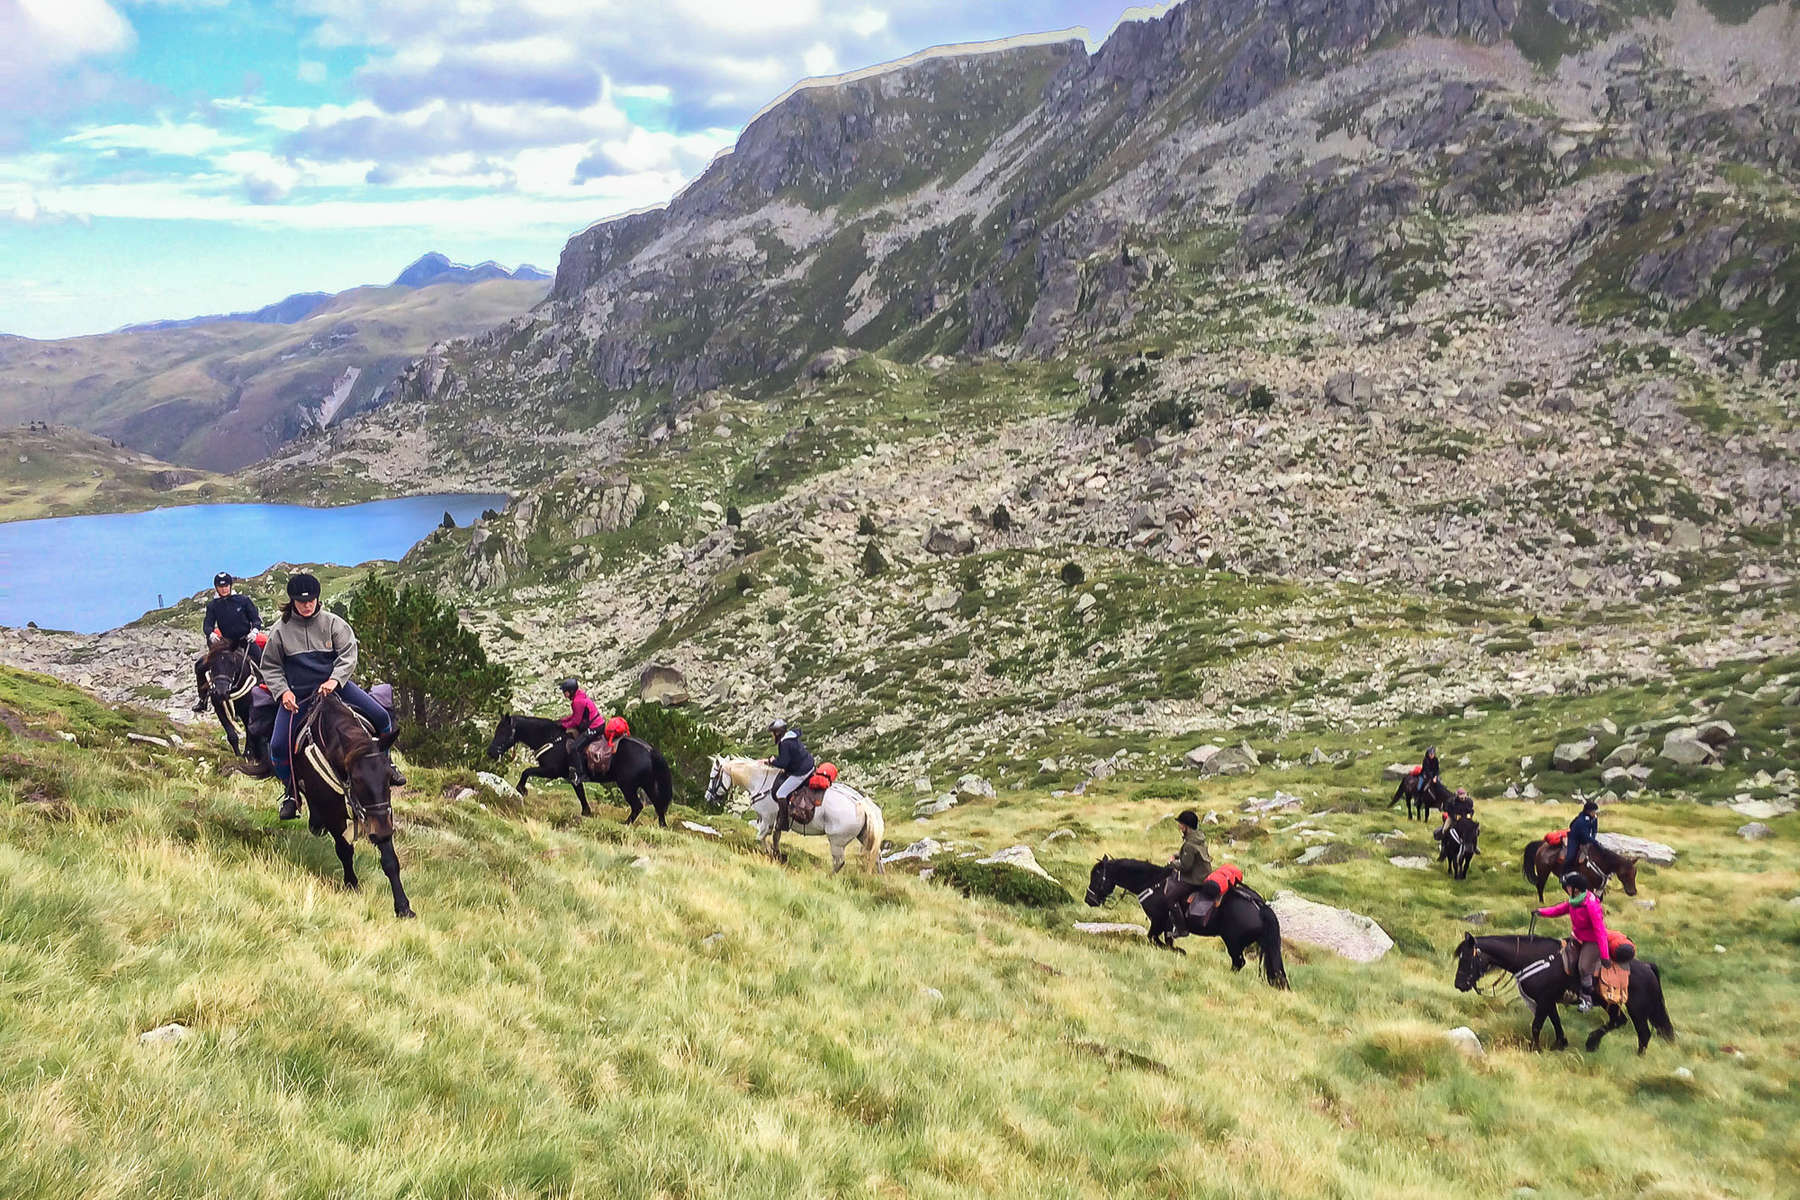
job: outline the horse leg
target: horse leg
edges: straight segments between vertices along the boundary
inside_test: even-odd
[[[1533,1019],[1531,1027],[1531,1048],[1535,1051],[1540,1050],[1540,1034],[1547,1015],[1543,1007],[1539,1005],[1534,1011]]]
[[[783,863],[787,861],[779,845],[781,834],[781,829],[777,826],[771,833],[770,842],[770,850],[771,856],[775,861]]]
[[[583,782],[578,779],[572,779],[571,781],[580,804],[581,815],[585,817],[591,817],[593,813],[586,796]]]
[[[1549,1010],[1548,1015],[1556,1035],[1556,1041],[1552,1048],[1558,1050],[1566,1049],[1568,1045],[1567,1040],[1557,1007],[1557,1002],[1553,993],[1548,1006]]]
[[[844,862],[844,851],[847,841],[841,843],[833,837],[827,841],[830,846],[833,862],[832,875],[836,874],[843,869]]]
[[[1604,1036],[1609,1032],[1625,1024],[1626,1019],[1617,1007],[1612,1005],[1606,1005],[1605,1010],[1608,1016],[1607,1023],[1590,1033],[1585,1043],[1585,1050],[1591,1053],[1596,1050]]]
[[[1644,1054],[1652,1034],[1652,1028],[1647,1016],[1641,1008],[1633,1010],[1628,1003],[1630,1018],[1638,1038],[1638,1055]]]
[[[334,846],[344,872],[344,886],[353,891],[359,887],[359,881],[353,867],[353,847],[345,838],[341,829],[332,831]]]
[[[400,880],[400,865],[393,844],[392,833],[379,837],[370,837],[378,850],[382,869],[389,882],[393,896],[396,917],[404,919],[415,916]]]
[[[529,777],[536,773],[535,769],[529,768],[522,772],[517,785],[517,789],[522,798],[526,794],[527,790],[527,781]]]
[[[630,806],[631,812],[625,824],[630,825],[634,824],[641,814],[644,806],[635,786],[621,783],[620,787],[623,797]]]
[[[1243,951],[1248,942],[1226,937],[1223,940],[1231,959],[1233,973],[1243,970],[1246,960]]]

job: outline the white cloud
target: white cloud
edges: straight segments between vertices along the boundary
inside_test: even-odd
[[[210,126],[194,123],[177,123],[164,120],[154,124],[114,124],[83,129],[62,139],[64,144],[95,150],[141,150],[153,153],[191,157],[201,157],[222,149],[241,144],[243,139],[227,135]]]
[[[28,116],[55,110],[79,96],[101,90],[100,81],[76,79],[91,61],[123,53],[135,44],[133,29],[121,14],[105,0],[0,0],[0,145],[22,138]]]
[[[803,53],[802,62],[807,75],[812,76],[824,76],[838,73],[840,68],[836,54],[831,47],[822,43],[816,43]]]
[[[297,66],[296,75],[299,81],[312,85],[318,85],[324,83],[328,76],[328,71],[325,63],[314,60],[301,60]]]

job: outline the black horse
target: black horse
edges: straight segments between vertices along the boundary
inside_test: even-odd
[[[1388,806],[1392,808],[1404,798],[1406,802],[1408,817],[1417,819],[1426,819],[1433,808],[1443,810],[1454,797],[1442,780],[1434,777],[1427,786],[1421,787],[1422,776],[1409,775],[1402,778]]]
[[[1574,869],[1583,876],[1591,890],[1603,895],[1609,878],[1617,876],[1627,896],[1635,896],[1637,892],[1637,862],[1596,842],[1586,845]],[[1538,840],[1528,844],[1524,851],[1522,865],[1525,880],[1536,887],[1539,900],[1543,900],[1546,881],[1554,875],[1561,875],[1565,848]]]
[[[1567,1041],[1557,1009],[1558,1003],[1573,1003],[1570,993],[1576,982],[1565,966],[1559,939],[1525,936],[1497,936],[1477,938],[1467,933],[1454,952],[1457,961],[1456,986],[1460,991],[1472,991],[1484,976],[1498,969],[1514,976],[1520,995],[1533,1008],[1532,1049],[1539,1049],[1539,1035],[1546,1017],[1551,1021],[1557,1038],[1553,1049],[1566,1049]],[[1621,957],[1617,962],[1629,970],[1628,994],[1623,1013],[1616,1004],[1601,1003],[1608,1016],[1607,1024],[1591,1033],[1584,1044],[1587,1051],[1595,1051],[1605,1034],[1623,1025],[1628,1015],[1638,1035],[1638,1054],[1644,1053],[1653,1030],[1666,1040],[1676,1037],[1665,1005],[1658,968],[1651,962]]]
[[[575,778],[565,731],[558,720],[508,713],[500,719],[488,751],[490,758],[498,760],[514,745],[522,745],[532,752],[537,761],[522,772],[517,787],[522,795],[527,791],[527,780],[534,776],[549,780],[566,780],[573,785],[584,816],[592,816],[582,780]],[[647,793],[660,825],[666,827],[666,815],[672,800],[672,777],[667,762],[656,749],[640,739],[629,737],[621,739],[606,774],[591,781],[615,783],[632,811],[626,823],[634,823],[645,807],[639,792]]]
[[[1204,929],[1187,931],[1223,940],[1231,958],[1233,972],[1245,967],[1245,950],[1253,946],[1260,950],[1266,979],[1271,986],[1282,989],[1289,987],[1282,959],[1279,921],[1273,909],[1254,891],[1241,883],[1231,888]],[[1102,858],[1093,866],[1085,902],[1097,908],[1107,900],[1115,888],[1125,888],[1135,893],[1150,923],[1148,937],[1151,944],[1180,953],[1186,953],[1174,944],[1173,918],[1163,889],[1172,869],[1141,860]]]
[[[1478,840],[1480,825],[1472,817],[1462,816],[1446,823],[1435,833],[1440,845],[1439,861],[1447,862],[1447,872],[1452,879],[1465,880],[1474,856],[1479,853]]]
[[[256,666],[246,648],[226,642],[219,642],[210,649],[201,662],[208,681],[208,696],[233,751],[251,765],[250,773],[259,777],[268,775],[272,770],[267,733],[253,723],[253,690],[261,682]]]
[[[352,816],[377,849],[382,868],[391,886],[396,916],[410,919],[414,914],[400,880],[398,859],[393,845],[394,827],[387,760],[367,727],[339,696],[330,694],[312,699],[302,717],[296,718],[296,741],[301,747],[292,764],[296,786],[306,808],[311,831],[318,836],[330,834],[343,869],[345,886],[353,890],[360,885],[353,866],[353,847],[345,835]],[[313,738],[329,772],[322,770],[304,744],[307,737]]]

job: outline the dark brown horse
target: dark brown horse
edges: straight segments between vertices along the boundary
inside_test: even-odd
[[[370,731],[339,696],[330,694],[310,700],[304,715],[296,720],[296,743],[302,750],[294,755],[292,767],[298,792],[306,807],[310,829],[317,836],[331,835],[344,872],[345,887],[355,890],[359,884],[353,865],[353,847],[345,835],[352,818],[378,851],[382,869],[391,886],[396,916],[407,919],[415,916],[401,883],[399,862],[393,845],[394,827],[387,760]],[[323,768],[314,759],[314,749],[323,760]],[[309,750],[305,744],[310,738],[316,744]]]
[[[1443,825],[1434,835],[1440,842],[1440,861],[1447,862],[1447,872],[1453,879],[1466,879],[1473,857],[1479,853],[1478,842],[1480,826],[1472,817],[1459,816]]]
[[[249,765],[249,773],[261,777],[272,773],[267,735],[253,724],[253,692],[261,680],[249,651],[241,646],[221,640],[213,645],[200,662],[208,684],[208,697],[234,753],[240,755]]]
[[[1614,852],[1599,843],[1589,843],[1574,869],[1583,875],[1591,889],[1603,895],[1608,877],[1617,877],[1628,896],[1637,896],[1637,864],[1635,860]],[[1562,873],[1564,846],[1548,844],[1540,839],[1532,842],[1525,848],[1522,863],[1524,878],[1536,887],[1539,900],[1543,900],[1546,881]]]
[[[1426,819],[1433,808],[1444,810],[1453,799],[1453,795],[1441,779],[1434,778],[1427,784],[1422,784],[1422,776],[1410,775],[1402,778],[1388,807],[1392,808],[1404,798],[1409,818]]]

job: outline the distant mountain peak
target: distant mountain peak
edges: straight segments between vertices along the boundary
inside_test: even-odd
[[[454,262],[441,252],[428,252],[416,260],[398,275],[391,286],[416,288],[441,283],[471,283],[495,279],[542,280],[550,278],[548,274],[527,264],[522,264],[517,271],[510,271],[491,259],[472,266]]]

